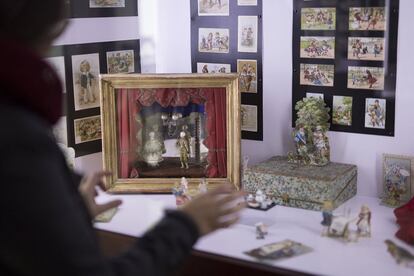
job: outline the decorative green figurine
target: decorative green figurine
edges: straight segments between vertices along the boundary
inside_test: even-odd
[[[296,151],[294,153],[290,152],[288,154],[288,158],[289,162],[307,165],[324,166],[330,162],[330,151],[329,140],[327,136],[327,132],[329,129],[329,113],[330,109],[326,106],[324,100],[317,98],[305,98],[296,104],[295,109],[297,112],[296,126],[292,134],[295,142]]]

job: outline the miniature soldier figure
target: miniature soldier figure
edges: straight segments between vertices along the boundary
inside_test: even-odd
[[[371,212],[368,206],[364,205],[363,205],[359,214],[359,219],[357,223],[357,231],[359,235],[359,236],[366,237],[370,237],[371,235]]]
[[[323,203],[322,214],[323,220],[321,223],[324,227],[324,229],[322,233],[323,236],[325,236],[328,234],[328,230],[332,223],[333,213],[332,215],[333,206],[331,201],[326,201]]]
[[[177,140],[176,144],[179,149],[180,153],[180,156],[181,168],[185,168],[187,169],[189,168],[188,161],[190,153],[190,148],[189,139],[185,136],[187,136],[185,132],[183,131],[180,132],[180,136]]]

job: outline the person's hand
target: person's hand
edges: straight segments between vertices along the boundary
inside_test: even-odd
[[[221,228],[226,228],[236,223],[239,219],[239,212],[246,207],[245,201],[235,204],[237,200],[241,198],[244,194],[243,192],[234,192],[234,188],[230,185],[221,186],[195,198],[184,206],[181,210],[189,216],[191,217],[198,227],[200,236],[203,236]]]
[[[111,174],[107,172],[99,172],[91,175],[86,176],[82,179],[78,189],[81,196],[82,197],[91,217],[94,218],[98,215],[108,210],[119,206],[123,202],[120,200],[115,200],[102,204],[96,204],[95,198],[98,194],[95,188],[98,186],[105,191],[105,189],[102,178]]]

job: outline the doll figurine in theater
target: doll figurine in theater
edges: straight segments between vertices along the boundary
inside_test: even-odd
[[[188,169],[189,167],[189,163],[188,165],[190,153],[190,148],[189,137],[187,137],[187,135],[185,131],[181,131],[180,133],[180,137],[177,140],[176,144],[179,150],[180,154],[180,156],[181,168],[185,168]]]

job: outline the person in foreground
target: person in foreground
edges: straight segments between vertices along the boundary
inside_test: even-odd
[[[106,172],[102,172],[83,178],[71,172],[52,135],[51,127],[61,116],[61,85],[52,69],[42,60],[41,55],[48,50],[53,40],[64,31],[66,7],[65,0],[15,0],[0,2],[0,47],[2,55],[0,70],[0,124],[2,128],[0,139],[0,177],[1,181],[0,206],[0,275],[100,275],[165,275],[174,272],[190,251],[198,238],[220,228],[229,226],[237,221],[239,211],[245,206],[228,204],[242,195],[225,186],[211,191],[193,200],[179,211],[171,211],[151,230],[142,237],[123,255],[109,259],[102,255],[91,222],[97,214],[121,204],[119,200],[100,205],[95,202],[95,189]]]

